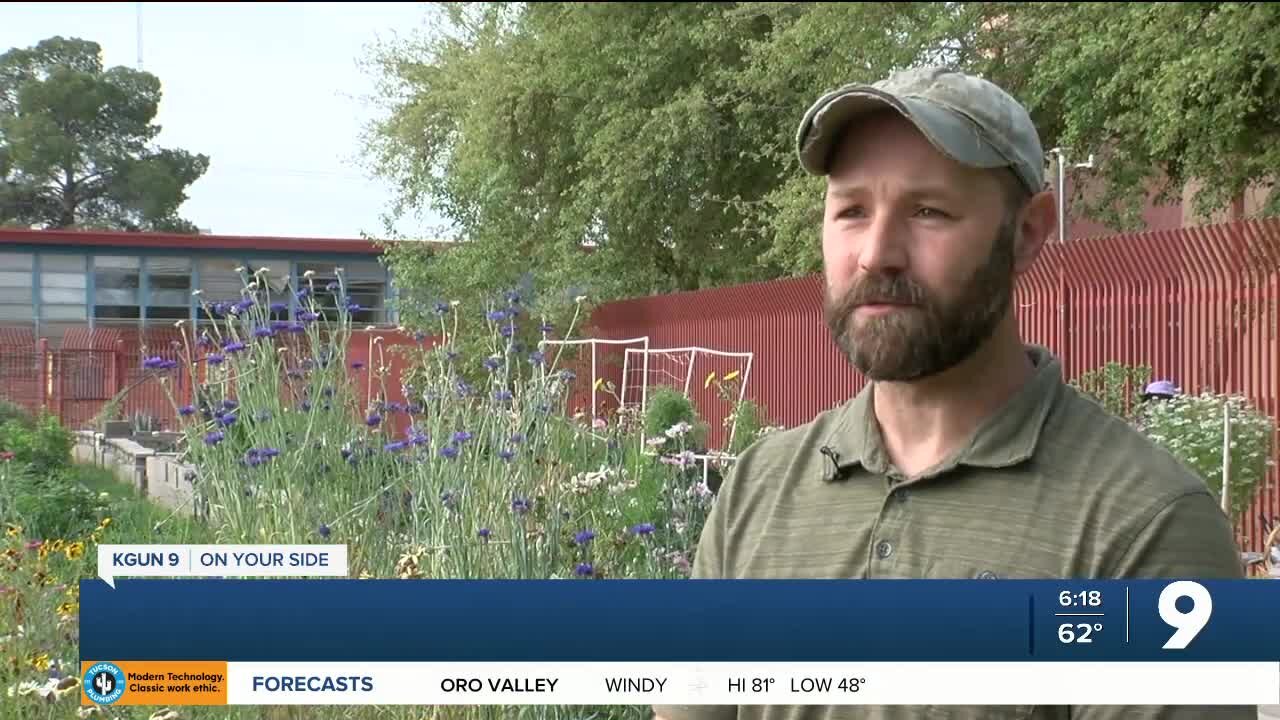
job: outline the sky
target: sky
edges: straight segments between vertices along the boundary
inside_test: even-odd
[[[368,101],[377,80],[361,64],[374,43],[420,34],[429,12],[422,3],[125,3],[0,3],[0,53],[14,47],[28,47],[55,35],[93,40],[102,46],[104,65],[138,67],[139,7],[141,14],[142,68],[160,78],[163,93],[156,121],[162,128],[156,143],[210,156],[209,171],[190,187],[180,214],[206,231],[219,234],[334,238],[385,237],[383,217],[395,197],[390,183],[374,178],[361,161],[361,135],[379,111]],[[441,219],[429,211],[397,223],[395,230],[407,237],[427,237]]]

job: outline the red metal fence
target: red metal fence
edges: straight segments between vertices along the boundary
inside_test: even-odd
[[[1016,303],[1025,340],[1048,347],[1062,358],[1068,380],[1111,362],[1150,366],[1155,377],[1173,379],[1187,392],[1211,390],[1241,394],[1273,419],[1280,413],[1280,220],[1256,220],[1184,229],[1092,238],[1049,246],[1017,288]],[[746,396],[762,404],[774,422],[794,426],[854,395],[865,382],[833,345],[821,315],[823,285],[820,275],[711,290],[636,299],[601,307],[593,319],[601,337],[650,337],[653,348],[696,344],[728,351],[750,351],[756,354]],[[1263,538],[1265,520],[1280,516],[1280,478],[1274,466],[1253,510],[1242,520],[1241,542],[1256,549]],[[695,382],[693,393],[714,429],[722,422],[728,407]]]

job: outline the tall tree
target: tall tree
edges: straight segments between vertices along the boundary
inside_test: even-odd
[[[402,252],[403,274],[427,294],[463,298],[515,279],[527,267],[551,287],[587,286],[595,299],[706,287],[815,272],[820,266],[818,235],[823,184],[799,171],[794,147],[798,119],[816,96],[846,83],[875,80],[900,67],[947,63],[992,77],[1029,103],[1047,148],[1065,144],[1077,156],[1095,153],[1101,191],[1077,200],[1085,215],[1128,230],[1153,186],[1177,196],[1189,177],[1202,181],[1199,209],[1222,209],[1248,187],[1269,189],[1280,160],[1280,128],[1271,109],[1280,105],[1280,5],[1248,3],[1133,4],[1069,3],[742,3],[445,4],[426,38],[381,47],[374,56],[388,113],[369,133],[369,152],[376,169],[396,183],[405,212],[428,203],[457,227],[459,246],[442,253]],[[1280,209],[1280,193],[1271,191],[1270,212]]]
[[[160,81],[154,75],[124,67],[104,68],[99,45],[91,41],[53,37],[30,48],[15,48],[0,56],[0,223],[62,228],[77,226],[113,229],[195,232],[196,228],[177,214],[189,186],[202,176],[210,163],[207,156],[153,146],[161,127],[153,123],[161,97]]]

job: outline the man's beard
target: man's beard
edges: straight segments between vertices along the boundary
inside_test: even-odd
[[[977,269],[954,304],[943,304],[904,274],[863,276],[839,299],[832,298],[828,292],[824,319],[836,342],[856,368],[872,381],[911,381],[940,373],[967,359],[992,335],[1012,301],[1015,225],[1006,221],[1001,226],[988,261]],[[858,305],[878,303],[905,303],[912,306],[865,318],[856,326],[852,315]]]

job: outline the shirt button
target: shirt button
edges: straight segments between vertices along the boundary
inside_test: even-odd
[[[876,552],[879,558],[884,559],[889,557],[893,551],[893,547],[891,543],[887,541],[880,541],[876,547]]]

